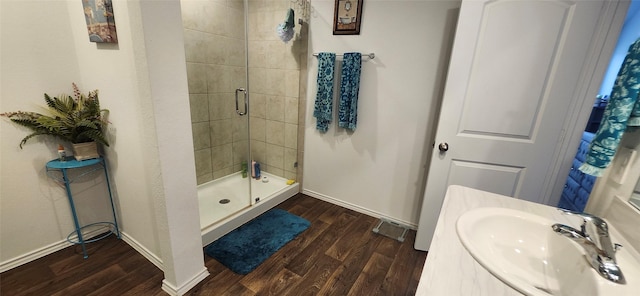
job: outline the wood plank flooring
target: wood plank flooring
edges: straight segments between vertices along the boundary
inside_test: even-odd
[[[277,206],[312,222],[310,228],[286,245],[252,272],[244,276],[234,273],[213,259],[205,255],[205,264],[210,273],[208,277],[189,291],[186,295],[408,295],[414,295],[427,253],[414,250],[415,231],[410,231],[404,243],[371,232],[378,219],[301,194],[299,194]],[[83,260],[79,246],[73,246],[0,274],[0,296],[27,295],[167,295],[161,290],[162,272],[124,242],[113,237],[87,245],[90,258]]]

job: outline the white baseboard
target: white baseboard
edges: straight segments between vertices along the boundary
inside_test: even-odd
[[[143,246],[136,240],[131,237],[124,232],[120,231],[121,239],[131,246],[134,249],[152,263],[161,270],[163,270],[163,260]]]
[[[38,259],[55,252],[63,249],[72,245],[66,239],[58,242],[54,243],[24,254],[10,259],[0,263],[0,272],[4,272],[14,268]]]
[[[0,272],[4,272],[14,268],[38,259],[68,247],[74,245],[74,244],[65,239],[59,241],[37,249],[27,253],[12,258],[0,263]],[[104,229],[106,228],[100,227],[93,230],[89,231],[83,233],[83,237],[92,237],[102,233],[106,230]],[[74,241],[78,241],[77,235],[75,234],[68,238]]]
[[[338,199],[319,193],[306,189],[302,189],[302,193],[321,200],[340,206],[345,208],[350,209],[363,214],[371,216],[375,218],[383,219],[389,221],[394,222],[407,227],[413,230],[417,230],[417,224],[407,221],[397,219],[375,211],[354,204],[348,203]]]
[[[202,270],[185,283],[179,287],[176,287],[168,282],[165,278],[162,282],[162,290],[172,296],[179,296],[183,295],[209,275],[209,272],[205,266]]]
[[[4,272],[14,268],[54,253],[68,247],[74,245],[65,239],[59,241],[16,257],[10,259],[0,263],[0,272]],[[162,260],[125,233],[121,231],[121,238],[134,249],[155,265],[160,269],[163,270],[163,265]],[[103,227],[83,234],[83,236],[90,237],[97,235],[104,232]],[[77,241],[77,236],[73,235],[69,239]]]

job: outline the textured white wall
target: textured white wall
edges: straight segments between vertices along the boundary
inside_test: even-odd
[[[355,209],[415,226],[419,218],[419,211],[425,180],[425,167],[432,148],[430,143],[434,130],[438,105],[442,91],[460,1],[364,1],[361,35],[333,36],[332,31],[334,1],[317,0],[312,2],[313,11],[310,22],[310,54],[324,51],[340,53],[351,51],[375,52],[376,56],[374,60],[363,59],[358,108],[358,125],[356,131],[352,134],[332,123],[327,134],[321,134],[315,129],[316,119],[312,116],[317,87],[316,81],[318,64],[315,57],[309,56],[308,86],[304,155],[304,176],[303,189],[305,193],[330,200]]]
[[[117,204],[119,221],[126,238],[158,264],[162,264],[166,277],[162,288],[178,295],[207,275],[201,248],[194,162],[189,111],[185,61],[179,0],[131,2],[113,1],[119,44],[96,44],[88,41],[81,1],[62,1],[0,1],[2,53],[1,77],[2,111],[31,110],[43,104],[42,93],[58,94],[63,92],[70,93],[71,82],[75,82],[84,90],[99,89],[102,107],[109,109],[111,145],[105,152],[110,167],[113,193]],[[64,240],[73,227],[65,191],[44,174],[44,163],[56,156],[57,141],[32,141],[21,152],[16,145],[26,132],[3,119],[0,126],[2,133],[0,172],[1,248],[0,263],[4,267],[26,258],[33,259],[65,245]],[[110,213],[108,205],[101,208],[85,202],[77,210],[89,219],[85,223],[104,220]],[[104,182],[87,182],[76,192],[86,197],[107,196]]]
[[[76,47],[76,57],[80,65],[80,75],[85,86],[100,89],[101,106],[110,110],[109,119],[111,123],[109,130],[112,144],[105,152],[113,178],[114,193],[118,200],[120,217],[124,232],[137,241],[151,253],[160,257],[160,251],[152,195],[153,187],[160,187],[153,183],[153,178],[158,178],[154,164],[159,161],[155,150],[156,140],[150,98],[143,88],[145,84],[140,81],[141,77],[148,76],[148,71],[139,64],[146,57],[139,52],[143,48],[142,39],[135,34],[141,35],[142,27],[138,25],[139,15],[131,15],[126,2],[114,2],[114,11],[119,42],[117,46],[98,44],[87,42],[84,18],[77,17],[75,13],[83,7],[76,1],[70,1],[69,10],[73,23],[71,27]]]
[[[160,161],[155,173],[161,177],[161,190],[153,195],[157,224],[164,269],[163,289],[173,295],[181,295],[208,275],[203,258],[197,195],[195,165],[192,138],[182,20],[179,0],[166,0],[164,1],[141,1],[138,11],[141,15],[141,26],[144,30],[144,47],[148,73],[148,85],[140,81],[141,86],[147,86],[151,96],[157,146],[154,151]]]
[[[155,130],[148,130],[148,122],[153,120],[142,105],[136,80],[138,73],[135,62],[134,48],[139,41],[132,37],[130,20],[125,2],[116,2],[114,7],[119,39],[118,45],[98,45],[88,41],[81,1],[1,1],[0,6],[2,23],[1,90],[2,98],[0,111],[35,110],[44,104],[42,94],[46,92],[52,95],[71,92],[71,82],[76,82],[84,92],[99,88],[102,107],[110,109],[110,129],[112,146],[106,149],[112,184],[122,230],[151,253],[159,256],[160,252],[153,209],[151,178],[157,177],[149,163],[159,161],[147,150],[155,145]],[[0,125],[2,136],[0,156],[0,225],[0,263],[61,241],[74,229],[64,189],[45,175],[44,166],[47,161],[56,157],[57,140],[33,140],[21,150],[16,145],[27,132],[2,118]],[[81,194],[88,196],[105,196],[105,186],[96,186]],[[89,204],[77,209],[81,213],[97,211],[93,205]],[[109,211],[95,212],[96,217],[109,217]],[[77,190],[78,183],[71,187]],[[151,137],[151,142],[143,142]],[[96,179],[101,180],[101,174]]]
[[[66,3],[2,1],[0,5],[1,32],[1,100],[0,111],[33,110],[44,103],[43,93],[57,94],[71,91],[71,82],[75,81],[79,83],[79,64],[75,57],[74,38],[70,32],[71,23]],[[18,146],[19,141],[27,134],[27,129],[18,128],[3,117],[0,121],[1,136],[0,165],[0,262],[53,243],[63,239],[73,228],[69,207],[64,190],[51,181],[45,174],[44,166],[47,161],[56,157],[57,142],[34,139],[21,150]],[[52,19],[46,15],[57,15]]]

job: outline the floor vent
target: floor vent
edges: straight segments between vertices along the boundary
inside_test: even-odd
[[[409,229],[407,227],[395,222],[380,219],[380,222],[371,230],[375,233],[386,236],[390,238],[398,240],[400,242],[404,242],[407,233]]]

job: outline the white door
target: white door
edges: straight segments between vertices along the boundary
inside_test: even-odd
[[[563,147],[563,131],[573,103],[584,100],[594,101],[595,93],[586,98],[583,92],[587,71],[593,71],[593,50],[602,51],[604,38],[596,36],[604,24],[611,25],[613,17],[607,11],[618,2],[595,1],[465,0],[462,4],[442,104],[423,202],[415,249],[428,250],[447,186],[455,184],[462,185],[536,202],[543,202],[555,181],[548,177],[557,171],[555,164]],[[448,150],[440,151],[437,146],[446,142]]]

